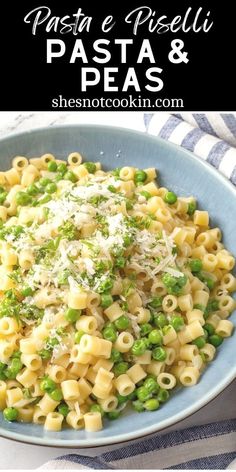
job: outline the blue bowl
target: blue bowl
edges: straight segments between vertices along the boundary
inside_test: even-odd
[[[105,169],[130,165],[141,167],[156,167],[159,171],[158,181],[180,195],[193,195],[197,197],[200,207],[209,211],[211,218],[211,225],[218,226],[223,229],[225,246],[236,255],[236,243],[235,239],[236,229],[236,190],[226,179],[206,163],[198,159],[194,155],[158,138],[149,136],[142,133],[111,127],[68,125],[35,130],[11,136],[0,140],[0,166],[1,170],[9,168],[12,157],[16,155],[37,156],[47,152],[53,153],[59,158],[65,158],[71,151],[79,151],[88,161],[100,161]],[[63,447],[91,447],[108,445],[141,437],[160,430],[176,423],[195,412],[206,404],[221,392],[236,377],[235,348],[235,333],[231,338],[227,339],[219,349],[216,359],[211,363],[196,386],[177,390],[165,405],[156,412],[139,414],[133,411],[126,411],[119,420],[106,423],[102,431],[95,433],[90,433],[68,429],[56,433],[45,432],[42,426],[30,424],[11,423],[4,421],[0,414],[0,434],[4,437],[39,445]],[[231,317],[232,321],[236,324],[236,312]]]

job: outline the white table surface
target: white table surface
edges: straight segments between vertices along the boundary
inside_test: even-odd
[[[5,136],[17,131],[22,131],[42,126],[67,123],[106,124],[117,126],[127,127],[144,131],[143,114],[139,112],[118,112],[114,113],[106,112],[77,112],[69,113],[65,112],[33,113],[26,113],[2,112],[0,115],[0,137]],[[76,449],[68,449],[52,448],[28,445],[0,438],[0,469],[33,469],[40,466],[52,458],[69,453],[76,453]],[[168,428],[165,432],[183,428],[236,417],[236,403],[235,399],[236,387],[236,379],[228,388],[209,404],[193,415],[172,428]],[[122,446],[118,445],[109,448],[83,449],[77,450],[78,453],[93,456],[101,453],[113,448]]]

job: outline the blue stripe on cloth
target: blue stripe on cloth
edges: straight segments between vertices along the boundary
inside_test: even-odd
[[[198,128],[194,128],[194,129],[187,133],[187,134],[184,138],[181,144],[181,146],[193,152],[195,147],[197,143],[205,134],[203,131]]]
[[[182,120],[183,120],[183,119],[180,113],[174,113],[174,116],[179,119]]]
[[[83,465],[95,470],[99,469],[103,469],[105,470],[109,469],[113,469],[113,467],[107,464],[102,460],[101,461],[101,456],[92,457],[76,454],[67,454],[53,459],[59,462],[66,460],[66,461]]]
[[[235,166],[232,172],[230,177],[230,181],[235,185],[236,185],[236,166]]]
[[[214,167],[218,168],[223,157],[226,152],[226,151],[230,149],[230,145],[223,141],[219,141],[214,145],[209,153],[207,158],[207,162],[214,166]]]
[[[176,465],[171,467],[171,471],[173,469],[183,469],[187,470],[192,469],[205,470],[212,469],[216,470],[221,469],[225,470],[230,463],[236,458],[236,452],[232,453],[230,453],[220,454],[215,456],[211,456],[199,459],[197,459]],[[164,470],[168,470],[170,468],[168,468]]]
[[[231,432],[236,432],[236,419],[212,424],[194,427],[183,430],[171,432],[167,434],[159,436],[159,435],[152,438],[148,438],[135,444],[129,445],[120,449],[105,453],[101,455],[105,462],[109,462],[118,460],[160,449],[164,449],[181,444],[195,441],[201,439],[205,439],[230,433]]]
[[[236,117],[231,113],[221,113],[220,115],[223,120],[225,123],[225,124],[233,135],[235,138],[236,136]]]
[[[154,114],[152,113],[145,113],[143,118],[144,122],[144,124],[147,132],[147,130],[149,125],[152,118]]]
[[[179,119],[172,115],[171,115],[166,122],[160,131],[158,135],[163,139],[164,139],[168,140],[170,136],[174,130],[181,122]]]
[[[211,424],[193,427],[183,430],[171,432],[161,436],[155,436],[133,444],[132,443],[126,446],[100,455],[101,456],[92,457],[76,454],[69,454],[54,459],[59,462],[64,460],[85,466],[92,469],[117,469],[118,464],[114,464],[117,461],[131,458],[138,455],[158,451],[164,449],[169,449],[170,453],[172,447],[184,444],[189,445],[195,455],[196,451],[196,446],[194,450],[194,441],[203,440],[207,443],[207,439],[226,435],[236,431],[236,419]],[[177,469],[223,469],[236,458],[236,445],[235,452],[218,454],[208,458],[202,457],[178,464],[170,468]],[[201,451],[197,451],[197,455],[201,455]],[[113,465],[111,466],[111,461]]]
[[[207,133],[213,135],[213,136],[217,136],[217,134],[213,128],[205,114],[199,113],[193,113],[193,116],[195,120],[199,127],[200,128]]]

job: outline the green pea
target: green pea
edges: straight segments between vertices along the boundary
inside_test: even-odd
[[[8,193],[5,191],[1,193],[0,196],[0,205],[2,205],[5,201]]]
[[[118,419],[121,414],[121,412],[116,410],[112,411],[107,413],[107,417],[111,420],[115,420]]]
[[[112,172],[112,173],[115,177],[119,177],[120,176],[120,172],[121,168],[115,168]]]
[[[213,289],[215,285],[215,284],[214,280],[210,277],[205,277],[204,279],[204,283],[206,284],[209,289],[209,290],[213,290]]]
[[[204,305],[200,304],[194,304],[193,307],[193,309],[198,309],[203,312],[204,312],[205,308]]]
[[[7,366],[7,364],[3,363],[0,361],[0,371],[3,371]]]
[[[131,348],[131,353],[135,356],[140,356],[144,354],[146,350],[146,344],[144,340],[142,339],[138,339],[140,340],[135,340]]]
[[[155,379],[151,377],[149,377],[145,379],[144,384],[143,384],[146,389],[147,387],[148,392],[151,393],[157,393],[159,389],[159,387]]]
[[[64,176],[65,175],[61,173],[57,173],[55,176],[54,180],[55,182],[59,182],[59,181],[63,180]]]
[[[3,410],[3,415],[5,420],[9,421],[13,421],[17,420],[18,414],[18,410],[16,408],[12,407],[8,407]]]
[[[6,376],[4,371],[0,370],[0,380],[4,380],[2,381],[6,380],[7,377]]]
[[[48,194],[46,195],[42,198],[39,199],[37,203],[39,205],[47,203],[52,200],[52,199],[51,195]]]
[[[67,180],[71,181],[73,183],[77,182],[77,178],[76,176],[72,171],[68,170],[64,175],[64,179]]]
[[[134,206],[132,202],[129,200],[127,200],[126,204],[126,208],[127,212],[128,210],[132,210]]]
[[[5,190],[1,185],[0,188],[0,194],[2,194]]]
[[[140,334],[141,336],[145,336],[151,332],[152,330],[152,325],[149,323],[145,323],[141,325],[140,330]]]
[[[107,308],[108,307],[113,303],[113,299],[112,295],[103,293],[101,296],[101,305],[103,308]]]
[[[61,403],[57,408],[58,412],[64,416],[65,417],[66,417],[70,410],[69,409],[68,405],[65,403]],[[53,162],[52,160],[51,162]]]
[[[8,367],[5,372],[5,374],[8,379],[15,379],[17,375],[22,368],[23,366],[21,360],[18,358],[13,358],[11,361],[10,365]]]
[[[63,398],[62,390],[60,388],[56,388],[56,389],[49,393],[50,397],[55,401],[61,401]]]
[[[187,214],[191,216],[193,215],[196,210],[197,206],[196,202],[190,202],[188,205],[188,207]]]
[[[47,166],[48,171],[52,172],[56,172],[58,167],[56,161],[53,160],[49,162]]]
[[[215,299],[210,299],[207,305],[207,306],[204,311],[204,317],[208,317],[211,313],[216,311],[219,310],[219,301]]]
[[[217,334],[214,334],[208,337],[210,338],[208,339],[209,343],[213,345],[213,346],[217,348],[218,347],[222,344],[223,340],[223,336],[222,338],[221,336]]]
[[[104,328],[103,327],[102,334],[104,338],[105,339],[112,342],[115,342],[117,338],[117,333],[115,329],[109,326],[108,326]]]
[[[26,206],[32,203],[32,197],[25,192],[21,191],[20,191],[16,193],[16,204],[22,206]]]
[[[52,182],[52,180],[48,178],[44,177],[42,177],[41,179],[40,177],[39,184],[40,186],[45,187]]]
[[[115,261],[115,267],[118,268],[124,268],[126,263],[126,259],[124,257],[120,256],[121,257],[117,257]]]
[[[75,333],[75,337],[74,340],[75,338],[75,343],[78,344],[79,344],[81,339],[84,334],[87,334],[82,330],[80,330]]]
[[[99,292],[97,293],[102,293],[112,289],[113,285],[113,280],[109,278],[108,278],[103,282],[102,282],[100,286],[99,286],[97,291]]]
[[[132,392],[127,396],[128,400],[131,400],[132,401],[136,399],[137,397],[136,390],[135,390]]]
[[[50,359],[52,354],[50,350],[46,349],[42,349],[42,350],[38,352],[38,353],[43,360],[48,360]]]
[[[90,411],[92,412],[96,412],[100,413],[103,418],[104,414],[104,411],[100,405],[98,404],[93,404],[92,406],[91,404]]]
[[[21,291],[21,295],[24,297],[32,296],[34,292],[32,288],[28,286],[28,287],[23,288]]]
[[[150,332],[148,338],[151,344],[160,345],[162,344],[162,340],[163,341],[161,332],[159,330],[155,329]]]
[[[162,277],[162,281],[167,288],[173,288],[177,283],[177,278],[168,273],[165,273]]]
[[[114,348],[112,348],[111,353],[111,355],[110,360],[115,363],[120,362],[123,360],[122,354],[117,350]]]
[[[184,321],[182,317],[180,316],[173,316],[170,322],[171,326],[172,325],[176,332],[180,331],[183,327],[184,325]]]
[[[74,323],[75,322],[79,319],[81,314],[81,310],[74,309],[72,308],[68,308],[65,313],[64,315],[66,320],[70,322],[70,323]]]
[[[56,389],[56,383],[51,379],[49,377],[45,377],[40,383],[40,389],[44,392],[50,393],[54,390]]]
[[[113,193],[116,193],[116,188],[112,185],[108,185],[108,190]]]
[[[219,300],[215,299],[213,299],[209,301],[207,307],[209,309],[213,312],[219,310]]]
[[[209,336],[212,336],[215,332],[214,326],[209,323],[205,323],[204,328],[207,332]]]
[[[129,396],[123,396],[119,394],[117,394],[118,405],[120,405],[127,402],[129,400]]]
[[[96,171],[96,164],[92,162],[86,162],[83,164],[84,166],[88,171],[90,173],[94,174]]]
[[[146,349],[149,349],[150,348],[152,343],[150,341],[147,336],[141,338],[144,340],[146,347]]]
[[[20,350],[16,350],[18,351],[14,351],[12,355],[12,360],[13,358],[16,359],[16,358],[19,359],[21,358],[21,354],[22,354]]]
[[[204,336],[201,336],[197,338],[193,341],[191,342],[199,348],[197,349],[200,349],[204,347],[206,343],[206,340]]]
[[[31,196],[35,196],[39,194],[40,192],[39,188],[33,183],[34,184],[30,184],[27,189],[27,193]]]
[[[164,199],[165,203],[172,205],[172,204],[176,203],[177,199],[177,195],[173,192],[171,191],[169,191],[165,194]]]
[[[136,400],[132,402],[132,405],[135,410],[135,411],[139,412],[139,413],[144,411],[145,409],[142,401],[138,400]]]
[[[161,403],[163,403],[167,401],[169,397],[169,392],[166,390],[162,388],[160,388],[157,396],[157,400]]]
[[[146,381],[151,378],[154,380],[156,380],[157,376],[156,376],[153,374],[148,374],[146,378],[145,377],[145,381]]]
[[[152,351],[152,355],[153,359],[154,359],[158,361],[162,362],[166,360],[167,356],[165,349],[161,347],[157,347]]]
[[[113,371],[116,377],[117,376],[121,375],[125,373],[126,373],[127,369],[128,371],[129,365],[127,362],[121,361],[123,362],[119,362],[114,365],[112,371],[113,369]]]
[[[203,363],[207,363],[208,361],[207,357],[206,357],[205,353],[200,351],[200,353],[199,353],[202,359]]]
[[[137,183],[142,183],[146,181],[147,177],[147,173],[143,170],[138,170],[137,172],[136,170],[134,177],[134,181],[137,185]]]
[[[165,325],[162,329],[163,336],[164,335],[166,335],[171,328],[171,326],[169,325]]]
[[[138,400],[141,400],[139,401],[144,402],[149,399],[151,395],[147,388],[143,386],[139,387],[138,387],[136,391]]]
[[[189,263],[191,272],[197,273],[201,271],[203,267],[202,261],[199,259],[192,259]]]
[[[154,315],[154,323],[157,327],[162,328],[168,324],[168,322],[166,316],[162,313],[158,314],[160,315]]]
[[[208,336],[208,331],[204,329],[204,328],[203,326],[204,335],[203,335],[205,340],[207,340],[209,335]]]
[[[152,307],[153,309],[160,308],[158,307],[162,306],[162,302],[163,298],[161,297],[154,297],[149,304],[151,308]]]
[[[130,235],[126,234],[126,236],[125,234],[123,239],[124,243],[124,246],[127,247],[133,243],[133,237]]]
[[[114,323],[117,329],[121,331],[125,330],[130,327],[130,322],[129,318],[125,315],[121,315],[118,319],[116,319]]]
[[[167,273],[162,276],[162,280],[167,289],[167,292],[170,294],[177,295],[181,294],[182,288],[186,285],[187,281],[188,280],[186,275],[184,275],[180,277],[175,277]]]
[[[47,193],[51,194],[55,193],[57,189],[57,185],[53,182],[49,184],[45,187],[45,189]]]
[[[71,274],[70,270],[67,269],[63,270],[64,271],[58,273],[58,278],[57,276],[58,284],[60,285],[64,285],[68,284],[68,278]]]
[[[62,174],[64,175],[65,174],[67,170],[67,166],[66,163],[60,163],[57,168],[57,171]]]
[[[147,400],[144,404],[144,408],[149,411],[154,411],[158,409],[159,407],[159,403],[157,399],[155,398],[154,398]]]
[[[151,198],[152,196],[149,192],[145,191],[141,191],[140,194],[141,195],[145,197],[146,199],[147,200]]]
[[[53,348],[55,346],[59,344],[59,342],[58,338],[54,337],[55,338],[49,338],[47,341],[47,345],[50,347],[48,348]]]

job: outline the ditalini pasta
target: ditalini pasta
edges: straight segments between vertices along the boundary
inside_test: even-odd
[[[222,245],[220,228],[210,228],[208,212],[198,209],[195,197],[183,198],[156,183],[156,171],[152,168],[142,170],[128,166],[108,172],[102,171],[100,163],[83,162],[79,152],[71,152],[66,163],[49,154],[29,159],[20,155],[13,158],[12,169],[1,173],[0,202],[0,406],[6,421],[32,422],[43,425],[47,431],[59,431],[65,426],[94,432],[101,429],[104,417],[112,420],[118,418],[125,406],[130,403],[137,412],[157,410],[169,398],[170,392],[177,384],[188,387],[196,384],[206,366],[215,357],[218,346],[233,332],[233,324],[228,318],[236,305],[231,293],[236,289],[236,280],[231,272],[236,260]]]

